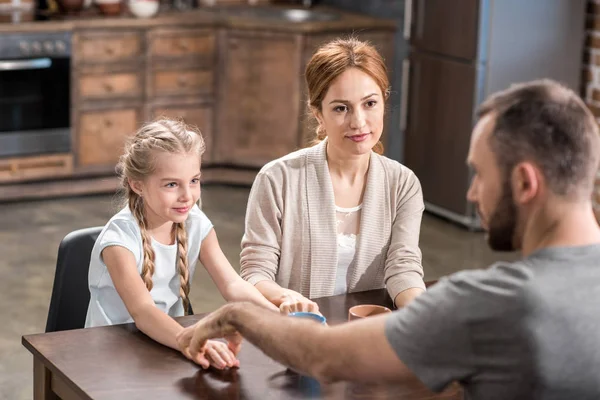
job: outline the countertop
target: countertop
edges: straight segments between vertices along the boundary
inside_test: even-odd
[[[396,24],[394,20],[371,17],[344,11],[335,8],[320,6],[316,6],[307,10],[332,12],[337,14],[338,18],[332,20],[293,22],[283,19],[260,17],[248,15],[230,15],[225,11],[226,7],[215,9],[204,7],[184,12],[174,11],[162,12],[151,18],[137,18],[129,15],[127,11],[118,16],[106,16],[93,9],[73,16],[62,16],[50,20],[13,23],[0,23],[0,33],[7,32],[15,33],[19,32],[68,31],[79,29],[100,29],[104,28],[127,29],[139,29],[177,24],[181,26],[210,27],[221,27],[233,29],[264,30],[302,33],[329,32],[368,29],[375,28],[379,30],[396,30]],[[261,7],[285,9],[290,7],[275,5]]]

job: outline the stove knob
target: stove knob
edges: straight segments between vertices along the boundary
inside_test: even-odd
[[[35,53],[40,53],[42,49],[41,43],[38,41],[34,41],[31,45],[32,52]]]
[[[58,53],[64,53],[66,50],[66,46],[65,42],[61,40],[57,40],[54,44],[54,47]]]
[[[24,41],[22,41],[19,43],[19,47],[20,49],[22,54],[27,55],[28,55],[30,51],[30,47],[28,42]]]
[[[53,42],[47,41],[46,40],[43,44],[44,50],[48,53],[53,53],[54,51],[54,46]]]

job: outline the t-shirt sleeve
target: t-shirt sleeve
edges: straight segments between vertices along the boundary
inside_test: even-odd
[[[194,225],[193,229],[197,232],[200,242],[202,242],[210,232],[213,228],[213,224],[203,211],[196,205],[194,205],[193,216],[194,214]]]
[[[391,315],[386,322],[386,337],[400,359],[418,378],[432,390],[440,391],[452,382],[470,379],[484,365],[505,358],[515,357],[515,343],[518,339],[518,321],[523,312],[522,298],[524,285],[530,278],[519,265],[499,263],[486,270],[463,271],[444,278],[404,308]]]
[[[114,219],[109,222],[99,240],[99,250],[100,260],[104,263],[102,259],[102,252],[106,247],[113,246],[121,246],[131,251],[137,261],[139,257],[139,244],[141,243],[141,239],[139,231],[132,223],[126,220]]]
[[[426,385],[432,390],[440,391],[453,381],[458,380],[472,373],[470,358],[471,351],[466,323],[462,320],[460,311],[463,307],[465,299],[460,287],[448,279],[443,279],[407,306],[397,311],[388,318],[385,329],[387,339],[402,362]]]

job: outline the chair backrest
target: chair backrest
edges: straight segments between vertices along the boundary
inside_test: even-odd
[[[88,285],[88,273],[91,254],[95,242],[103,227],[93,227],[78,230],[67,234],[61,242],[59,247],[56,268],[51,299],[46,327],[46,332],[50,332],[82,328],[84,327],[90,296]]]

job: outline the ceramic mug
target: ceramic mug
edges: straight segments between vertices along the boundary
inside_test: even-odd
[[[388,308],[383,306],[375,305],[363,304],[365,305],[360,305],[354,306],[349,309],[348,318],[349,321],[368,317],[393,312]]]

